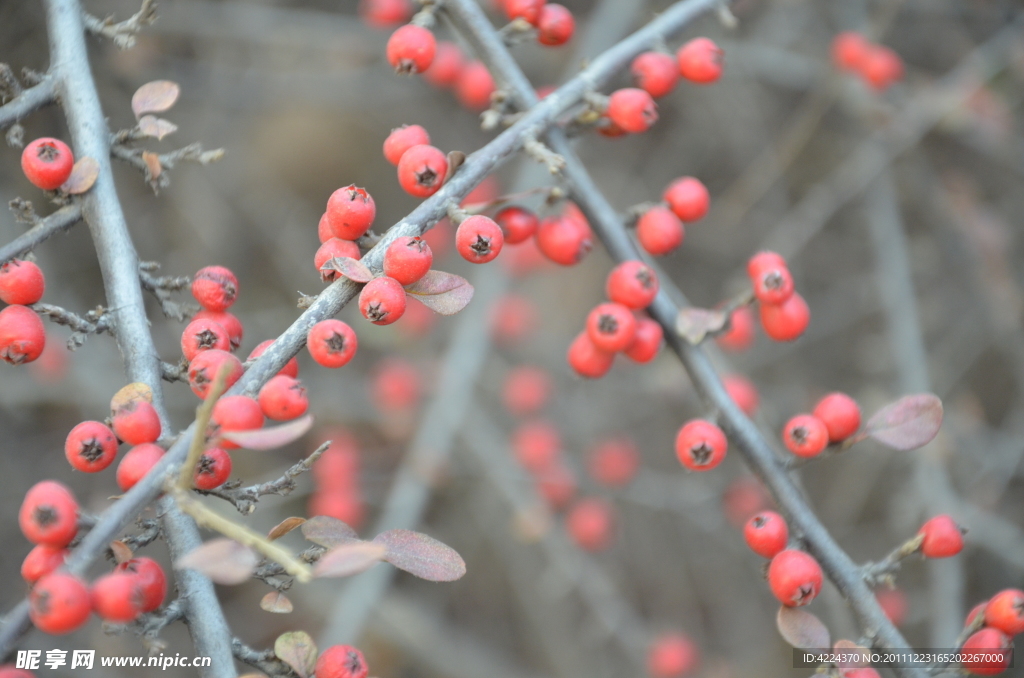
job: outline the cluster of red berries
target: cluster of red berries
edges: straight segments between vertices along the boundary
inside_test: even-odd
[[[638,220],[636,226],[637,239],[642,248],[649,253],[656,256],[668,254],[682,244],[685,234],[684,222],[692,223],[703,218],[709,210],[710,198],[708,190],[700,180],[688,175],[674,180],[665,190],[662,197],[662,203],[648,209]]]
[[[329,431],[328,438],[331,442],[328,448],[313,465],[312,472],[315,489],[310,499],[308,509],[309,515],[326,515],[342,521],[357,529],[362,525],[364,518],[364,503],[359,482],[360,454],[358,442],[347,430],[339,428]]]
[[[547,420],[539,419],[531,419],[519,424],[511,436],[511,445],[514,456],[520,464],[533,478],[537,490],[553,510],[560,510],[566,507],[576,494],[577,486],[576,476],[564,460],[561,436],[557,428]],[[546,391],[543,397],[545,402],[548,395]]]
[[[754,295],[760,303],[760,320],[765,333],[775,341],[793,341],[800,337],[806,329],[810,320],[810,311],[806,302],[800,294],[796,292],[792,276],[784,258],[775,252],[763,251],[752,256],[747,265],[747,272],[752,284]]]
[[[967,671],[976,675],[986,676],[997,675],[1007,668],[1012,657],[1013,636],[1024,633],[1024,591],[1017,589],[1004,589],[988,600],[978,604],[969,613],[964,625],[970,627],[980,623],[982,628],[969,636],[962,646],[962,651],[970,657],[962,665]],[[969,651],[977,651],[977,657],[971,657]],[[1001,651],[1007,651],[1000,656],[992,656]]]
[[[505,13],[509,20],[522,19],[537,29],[537,40],[539,44],[546,46],[558,46],[570,41],[575,29],[575,21],[571,12],[562,5],[546,2],[546,0],[497,0],[497,3]]]
[[[652,269],[640,261],[632,260],[618,264],[607,277],[606,292],[611,301],[597,305],[588,315],[584,331],[580,332],[569,346],[567,357],[569,364],[578,375],[588,378],[599,378],[605,375],[611,367],[617,353],[623,353],[634,362],[645,363],[654,359],[660,350],[663,338],[663,330],[655,320],[635,314],[645,309],[653,302],[659,288],[657,277]]]
[[[784,443],[788,450],[798,457],[808,458],[815,457],[825,450],[828,445],[840,443],[854,435],[860,429],[861,419],[861,409],[853,398],[841,392],[834,392],[823,397],[815,406],[812,413],[795,415],[785,424],[782,433]]]
[[[888,47],[870,42],[863,34],[852,31],[836,34],[832,44],[832,60],[839,69],[857,74],[863,81],[876,90],[883,91],[903,77],[904,71],[902,60],[898,54]]]
[[[42,481],[28,490],[19,512],[19,525],[24,535],[35,545],[22,563],[21,574],[31,588],[29,596],[30,616],[37,628],[51,634],[69,633],[84,624],[91,610],[106,621],[126,623],[135,619],[140,613],[154,611],[163,603],[167,586],[164,571],[156,561],[143,557],[133,558],[118,565],[114,572],[100,577],[90,587],[81,578],[58,570],[64,563],[69,552],[67,548],[77,534],[79,506],[69,488],[55,481]]]
[[[31,261],[14,259],[0,266],[0,302],[9,305],[0,310],[0,360],[15,365],[33,362],[40,357],[45,347],[46,335],[44,324],[38,314],[27,306],[40,301],[45,291],[45,277],[38,265]]]
[[[28,180],[36,187],[49,191],[57,190],[67,181],[72,172],[74,164],[73,152],[63,141],[53,138],[45,137],[36,139],[28,144],[24,148],[21,159],[22,170]]]
[[[822,571],[817,561],[804,551],[786,548],[789,538],[788,524],[781,515],[773,511],[761,511],[750,518],[743,527],[743,535],[748,546],[757,554],[771,560],[767,572],[768,583],[772,592],[780,602],[787,606],[793,607],[806,605],[819,594],[823,581]]]

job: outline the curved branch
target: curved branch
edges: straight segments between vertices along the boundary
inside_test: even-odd
[[[22,92],[12,100],[0,107],[0,130],[5,129],[18,122],[31,113],[55,101],[56,97],[55,83],[52,76],[46,76],[40,83]]]
[[[76,202],[61,208],[40,221],[33,227],[4,246],[0,246],[0,264],[23,255],[57,233],[68,230],[82,219],[82,212],[80,204]]]

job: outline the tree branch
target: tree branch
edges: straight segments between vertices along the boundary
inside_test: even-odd
[[[46,76],[40,83],[26,90],[21,91],[15,98],[0,107],[0,131],[17,123],[31,113],[55,101],[57,96],[54,80],[52,76]]]
[[[60,209],[43,219],[37,221],[33,227],[4,246],[0,246],[0,264],[23,255],[57,233],[68,230],[82,219],[82,210],[79,203],[75,202]]]

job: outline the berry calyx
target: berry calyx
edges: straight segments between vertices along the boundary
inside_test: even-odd
[[[56,635],[70,633],[86,622],[91,609],[91,602],[88,588],[80,578],[70,574],[59,572],[55,572],[41,578],[34,586],[29,594],[29,615],[34,625],[43,632]]]
[[[316,678],[367,678],[369,672],[367,663],[363,655],[357,648],[347,645],[336,645],[327,648],[319,656],[315,665],[314,671]]]
[[[853,435],[860,428],[861,418],[861,411],[859,406],[853,398],[841,392],[834,392],[823,397],[814,407],[813,414],[825,423],[828,430],[830,443],[835,443],[843,441]]]
[[[581,499],[570,509],[566,518],[566,527],[574,542],[581,548],[587,551],[594,552],[605,550],[611,545],[615,522],[613,507],[602,499],[595,498]]]
[[[367,283],[361,291],[358,300],[359,309],[363,316],[375,324],[380,325],[387,325],[397,321],[405,313],[406,303],[406,292],[397,281],[389,277],[383,276],[374,279]]]
[[[578,220],[568,218],[564,216],[554,216],[542,220],[538,226],[535,238],[538,247],[545,257],[563,266],[569,266],[577,264],[589,253],[593,246],[591,230],[588,225]]]
[[[11,305],[0,310],[0,360],[13,365],[18,365],[32,362],[39,358],[45,348],[46,334],[43,322],[35,311],[28,307],[20,305]]]
[[[33,185],[44,190],[56,190],[69,178],[73,169],[74,159],[72,151],[63,141],[54,138],[44,137],[35,140],[26,145],[21,157],[21,166],[26,177]]]
[[[609,274],[606,284],[606,293],[611,300],[635,310],[646,308],[654,301],[659,289],[659,285],[656,275],[652,269],[642,262],[637,260],[630,260],[619,264]]]
[[[55,481],[45,480],[34,485],[26,494],[19,511],[19,527],[26,538],[35,544],[41,544],[57,548],[62,548],[68,545],[76,535],[79,506],[70,490],[62,484]]]
[[[675,442],[675,450],[677,458],[683,466],[692,471],[706,471],[712,469],[721,463],[725,458],[728,446],[726,436],[718,426],[711,422],[699,418],[688,422],[679,429]]]
[[[358,187],[353,184],[336,190],[328,199],[326,211],[330,235],[340,239],[353,241],[364,235],[373,223],[376,213],[375,202],[366,189]]]
[[[676,54],[680,75],[689,81],[700,84],[711,84],[720,78],[723,68],[723,52],[712,40],[703,37],[691,40],[680,47]]]
[[[294,378],[298,378],[299,369],[298,362],[296,357],[292,357],[277,374],[288,376]],[[251,361],[258,358],[274,343],[274,339],[268,339],[257,345],[248,356],[247,361]]]
[[[760,309],[760,317],[763,329],[770,338],[777,341],[793,341],[800,337],[807,328],[810,318],[810,310],[802,296],[796,291],[788,299],[780,305],[769,305],[761,304]]]
[[[502,209],[495,215],[494,220],[502,230],[505,242],[509,244],[517,244],[525,241],[535,234],[539,224],[539,220],[533,212],[518,206],[511,206]]]
[[[456,249],[464,259],[472,263],[480,264],[490,262],[499,255],[504,243],[504,236],[501,229],[495,221],[483,215],[474,215],[467,218],[460,223],[456,232]]]
[[[227,369],[225,388],[229,388],[240,379],[245,370],[239,359],[226,351],[217,349],[200,352],[190,363],[188,370],[188,378],[190,387],[195,395],[201,399],[205,399],[217,376],[222,369]]]
[[[408,149],[402,156],[399,162],[397,171],[399,184],[406,192],[415,197],[427,198],[441,188],[448,170],[447,158],[443,152],[433,146],[421,144]]]
[[[355,331],[345,322],[335,319],[327,319],[316,324],[310,329],[307,335],[307,347],[314,360],[321,366],[332,368],[339,368],[347,364],[354,356],[357,350],[358,342]]]
[[[160,436],[161,430],[161,424],[159,416],[154,406],[148,401],[141,399],[135,399],[118,408],[114,413],[111,420],[113,431],[119,439],[130,445],[155,442]]]
[[[643,214],[637,222],[637,237],[640,244],[648,253],[656,256],[668,254],[677,248],[683,241],[685,234],[683,223],[669,208],[661,206],[655,206]]]
[[[677,83],[679,76],[678,65],[674,56],[660,52],[650,51],[638,55],[631,64],[631,73],[637,86],[650,94],[653,98],[659,98],[670,93]]]
[[[323,282],[333,282],[343,275],[334,269],[323,269],[324,265],[333,258],[350,258],[359,260],[361,255],[358,245],[353,241],[332,237],[321,244],[314,256],[314,265]]]
[[[559,46],[569,41],[574,33],[575,21],[571,12],[563,6],[555,3],[546,3],[541,9],[536,24],[538,30],[537,39],[540,44],[548,46]]]
[[[181,339],[181,349],[186,360],[191,361],[200,353],[208,350],[215,349],[226,351],[231,348],[230,336],[228,332],[222,325],[207,318],[193,319],[183,331]]]
[[[167,581],[165,573],[161,565],[151,558],[139,556],[118,565],[116,571],[128,573],[135,578],[140,588],[141,594],[141,612],[149,612],[155,610],[161,606],[166,595],[167,587]]]
[[[150,471],[160,460],[163,456],[165,451],[157,445],[152,443],[146,443],[131,448],[122,458],[117,467],[115,478],[120,489],[126,492],[130,489]]]
[[[219,266],[210,266],[199,270],[193,278],[191,290],[194,297],[204,309],[212,311],[225,311],[234,303],[237,297],[239,287],[237,278],[229,269]]]
[[[707,214],[710,204],[710,195],[704,184],[697,178],[690,176],[684,176],[673,180],[665,190],[662,197],[668,206],[682,222],[694,222],[700,220]]]
[[[755,297],[763,304],[776,305],[784,303],[794,292],[794,285],[792,277],[782,257],[773,252],[761,252],[756,254],[749,260],[747,268],[752,284]]]
[[[0,266],[0,300],[6,304],[23,305],[29,305],[38,302],[42,297],[45,291],[45,278],[41,269],[34,262],[15,259]]]
[[[582,331],[574,339],[567,352],[567,361],[571,368],[580,376],[585,378],[596,379],[605,375],[612,366],[615,354],[599,349],[590,338],[588,332]]]
[[[232,460],[228,452],[221,448],[215,447],[204,451],[196,464],[193,474],[193,486],[200,490],[212,490],[226,482],[230,475],[232,468]]]
[[[69,434],[65,442],[65,455],[72,467],[80,471],[91,473],[102,471],[110,465],[116,456],[118,448],[118,441],[113,431],[100,421],[85,421],[75,426]]]
[[[820,419],[810,414],[800,414],[790,419],[786,424],[783,430],[783,440],[788,450],[798,457],[808,458],[816,456],[828,446],[829,438],[827,427]]]
[[[241,344],[244,336],[244,327],[239,319],[234,315],[227,311],[216,312],[203,309],[194,315],[192,320],[207,320],[222,326],[227,333],[229,341],[229,349],[232,351],[236,350]]]
[[[782,551],[773,557],[768,569],[768,582],[772,592],[783,605],[794,607],[806,605],[817,596],[822,587],[823,577],[820,565],[811,555],[799,550],[791,549]]]
[[[388,246],[384,256],[383,267],[384,274],[394,279],[404,286],[412,284],[419,280],[429,271],[433,261],[433,255],[431,249],[423,238],[412,236],[403,236],[398,238]]]
[[[615,91],[611,94],[608,101],[607,115],[616,126],[630,133],[641,133],[647,130],[658,120],[657,105],[650,94],[644,90],[636,88],[626,88]]]
[[[763,511],[750,518],[744,526],[744,538],[748,546],[756,553],[766,558],[772,558],[785,549],[789,534],[788,527],[784,518],[776,512],[770,511]]]
[[[433,33],[424,27],[413,24],[407,24],[397,29],[390,37],[386,46],[386,58],[397,73],[404,74],[422,73],[432,64],[436,50],[436,41]]]
[[[1011,636],[1024,633],[1024,591],[1017,589],[1006,589],[993,596],[984,608],[985,622],[987,626],[995,628]]]
[[[63,565],[70,552],[67,548],[49,546],[44,544],[40,544],[33,547],[23,561],[20,571],[22,577],[28,583],[34,583],[44,576],[56,570]]]
[[[261,409],[266,417],[280,421],[291,420],[303,415],[308,408],[308,399],[306,390],[299,380],[287,376],[277,375],[269,380],[259,391],[258,400]]]
[[[637,363],[646,363],[651,361],[659,354],[663,341],[663,330],[660,324],[652,319],[644,317],[637,320],[635,333],[633,341],[625,351],[627,357]]]
[[[943,514],[934,517],[925,522],[918,533],[924,537],[921,547],[922,554],[926,557],[933,558],[941,558],[954,556],[962,550],[964,530],[948,515]]]
[[[623,351],[630,347],[635,338],[636,326],[636,319],[631,310],[622,304],[611,302],[601,304],[594,308],[588,315],[586,323],[586,331],[591,340],[598,349],[611,353]]]
[[[408,149],[418,145],[430,145],[430,138],[425,128],[419,125],[404,125],[398,128],[393,129],[385,140],[383,146],[383,154],[388,162],[397,166],[402,156]]]
[[[132,622],[141,612],[142,596],[141,587],[135,577],[126,573],[116,571],[98,578],[92,585],[91,590],[92,609],[105,621],[123,623]]]
[[[221,432],[254,430],[263,427],[265,417],[258,403],[250,397],[241,395],[230,395],[221,397],[215,404],[211,416],[211,426],[208,436],[211,440],[215,440],[217,445],[225,450],[236,449],[239,445],[228,440],[218,437]]]

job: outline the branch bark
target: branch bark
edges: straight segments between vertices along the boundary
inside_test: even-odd
[[[60,209],[41,220],[33,227],[4,246],[0,246],[0,264],[23,255],[57,233],[68,230],[82,219],[82,212],[80,204],[75,202]]]

